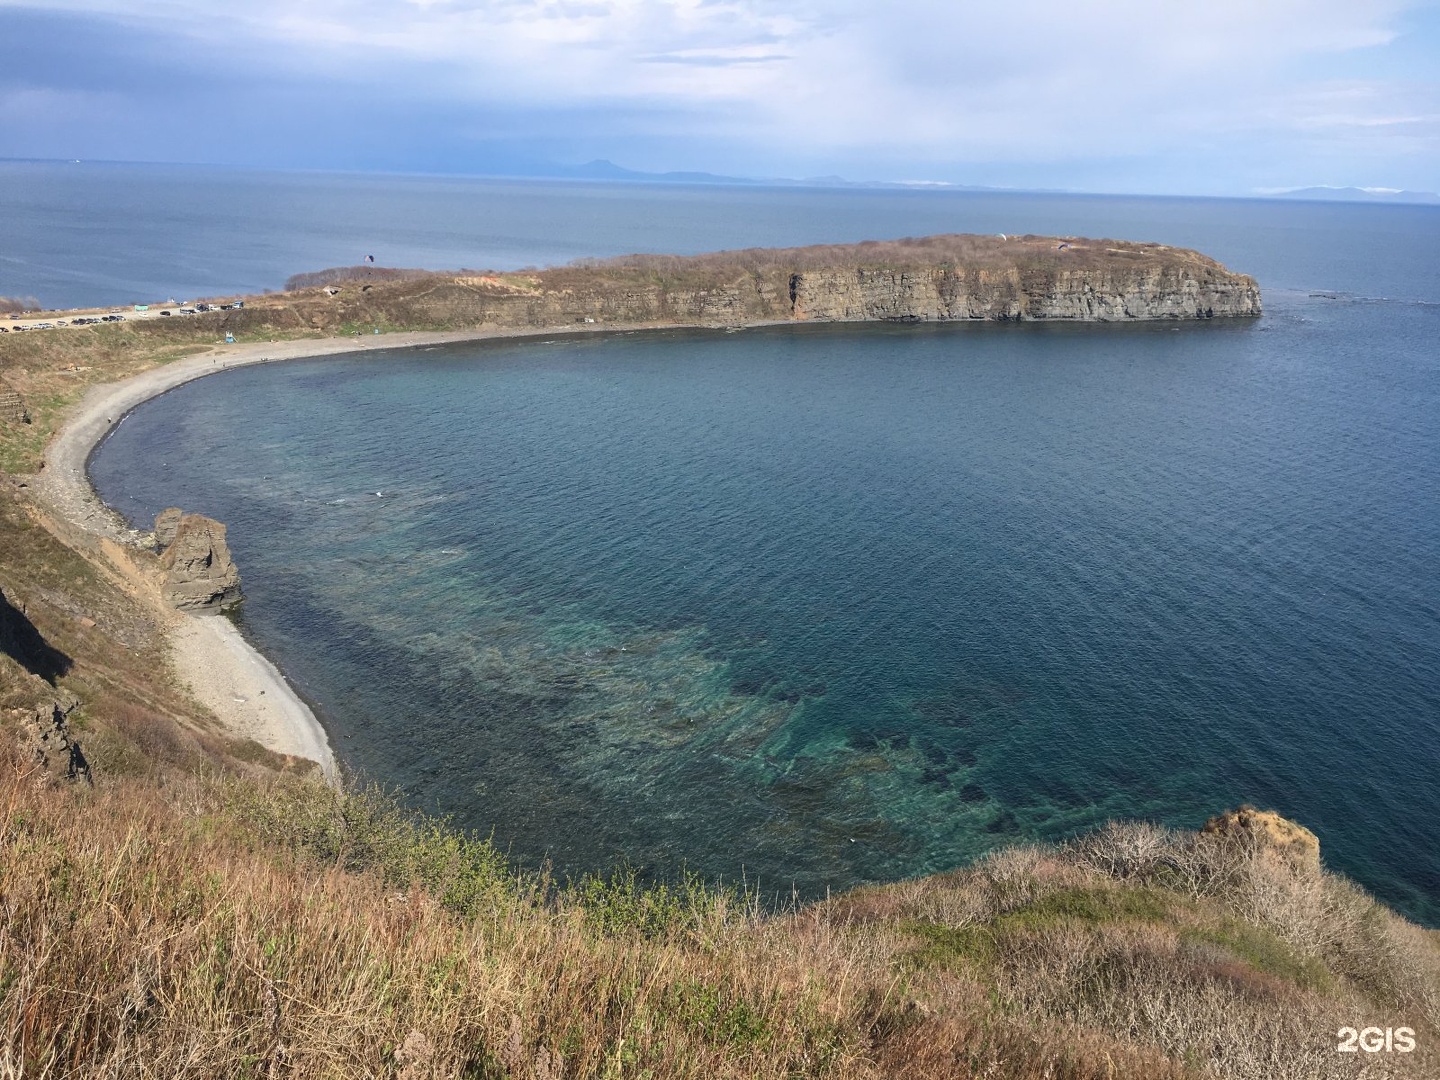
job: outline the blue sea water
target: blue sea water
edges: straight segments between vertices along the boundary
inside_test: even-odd
[[[168,294],[243,287],[330,262],[338,221],[316,211],[309,241],[284,228],[286,202],[394,208],[397,262],[505,265],[480,238],[511,235],[512,264],[636,249],[685,250],[957,231],[1048,231],[1189,244],[1260,278],[1268,311],[1260,321],[1183,326],[872,326],[633,334],[399,351],[230,371],[145,404],[96,452],[91,471],[105,498],[140,522],[172,503],[225,519],[247,584],[243,626],[315,703],[344,762],[486,832],[523,859],[581,871],[624,858],[662,876],[681,865],[805,894],[943,869],[1018,838],[1057,839],[1116,815],[1190,826],[1241,800],[1274,807],[1318,831],[1327,861],[1424,922],[1440,922],[1440,518],[1438,212],[1433,208],[1204,200],[577,185],[205,174],[212,203],[271,202],[281,226],[253,210],[245,254],[188,288],[161,255],[145,254],[124,287]],[[39,229],[19,259],[77,290],[97,288],[82,257],[38,243]],[[148,249],[201,250],[195,233],[178,225]]]
[[[511,269],[636,252],[689,253],[727,248],[839,243],[949,232],[1001,232],[1136,238],[1194,247],[1259,278],[1266,289],[1339,290],[1375,297],[1434,300],[1440,290],[1440,264],[1434,257],[1440,218],[1436,207],[1302,202],[907,190],[737,187],[493,180],[454,177],[248,171],[197,166],[0,161],[0,296],[33,296],[53,307],[123,304],[277,289],[295,272],[360,263],[367,254],[390,266]]]

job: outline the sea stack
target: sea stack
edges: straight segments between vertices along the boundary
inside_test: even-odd
[[[200,514],[185,514],[171,507],[157,517],[155,530],[158,542],[166,544],[159,560],[162,573],[161,589],[164,599],[175,607],[186,610],[223,611],[242,600],[240,574],[232,559],[225,539],[226,525]]]

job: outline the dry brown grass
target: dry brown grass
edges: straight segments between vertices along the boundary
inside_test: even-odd
[[[288,278],[284,287],[286,292],[327,286],[342,283],[367,283],[411,280],[432,276],[436,272],[417,269],[392,268],[366,264],[354,266],[332,268],[318,271],[295,274]]]
[[[412,829],[361,796],[329,797],[318,785],[280,797],[312,800],[329,824],[295,827],[285,842],[266,839],[252,827],[274,791],[202,775],[158,787],[132,779],[91,790],[39,785],[12,760],[0,776],[3,930],[0,943],[0,1062],[26,1076],[560,1076],[745,1077],[1182,1076],[1157,1054],[1089,1030],[1031,1026],[995,1013],[979,984],[949,976],[907,980],[893,966],[894,941],[799,915],[766,919],[733,893],[642,891],[625,879],[556,889],[542,879],[512,876],[485,846]]]
[[[1378,918],[1368,960],[1393,974],[1383,993],[1286,943],[1240,890],[1196,902],[1179,890],[1114,878],[1086,864],[1078,849],[1014,849],[954,874],[868,890],[789,913],[766,915],[743,895],[688,885],[643,888],[629,875],[564,885],[512,871],[487,843],[411,817],[373,793],[338,794],[305,780],[265,780],[212,770],[103,782],[95,790],[41,783],[13,758],[0,763],[0,1067],[17,1076],[162,1076],[793,1077],[1320,1078],[1434,1075],[1434,945],[1424,933],[1372,905],[1351,915],[1353,929]],[[1381,1060],[1336,1054],[1334,1033],[1344,1024],[1415,1027],[1421,1051]]]
[[[33,473],[40,467],[41,453],[67,410],[94,384],[118,379],[206,348],[223,337],[216,327],[185,320],[188,325],[173,325],[168,321],[60,329],[0,337],[0,376],[24,398],[32,424],[0,423],[0,472],[12,475]]]
[[[1127,241],[1065,237],[947,234],[855,243],[783,248],[736,249],[690,255],[634,254],[610,258],[584,258],[563,266],[510,273],[472,270],[438,271],[361,266],[339,267],[294,275],[286,281],[287,292],[327,286],[466,279],[497,284],[515,278],[526,278],[543,288],[555,290],[593,288],[606,282],[660,278],[670,283],[723,285],[754,275],[858,268],[954,266],[970,270],[1037,267],[1081,269],[1183,264],[1195,267],[1218,268],[1216,261],[1193,250]]]
[[[545,271],[546,278],[559,280],[568,271],[636,270],[673,277],[700,275],[727,277],[738,274],[871,267],[955,266],[973,270],[1034,266],[1081,268],[1169,263],[1217,267],[1217,262],[1192,250],[1127,241],[1065,237],[946,234],[846,244],[782,248],[741,249],[688,256],[636,254],[609,259],[579,260],[570,267]]]
[[[831,902],[828,917],[860,927],[899,927],[912,936],[909,959],[919,970],[955,970],[986,983],[1008,1011],[1159,1049],[1171,1060],[1221,1076],[1256,1079],[1367,1076],[1431,1076],[1440,1068],[1440,954],[1430,933],[1396,916],[1347,880],[1263,846],[1139,824],[1114,823],[1063,848],[1016,848],[996,853],[962,872],[853,893]],[[1412,1027],[1417,1033],[1417,1053],[1376,1058],[1336,1053],[1337,1031],[1343,1026]]]

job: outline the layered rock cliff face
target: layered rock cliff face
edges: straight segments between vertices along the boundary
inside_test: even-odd
[[[157,516],[154,523],[154,535],[156,544],[162,549],[168,547],[174,542],[179,524],[185,514],[179,507],[170,507],[161,511]]]
[[[368,321],[397,325],[540,327],[618,323],[672,323],[728,325],[750,322],[859,321],[1189,320],[1260,315],[1261,303],[1257,282],[1191,250],[1119,241],[1023,237],[942,236],[899,241],[793,249],[762,249],[686,257],[634,256],[536,272],[431,274],[412,272],[386,280],[351,279],[343,268],[297,279],[327,283],[286,294],[286,314],[318,327]],[[274,320],[276,308],[254,308],[238,314],[250,321]]]
[[[162,595],[167,602],[181,609],[224,610],[241,600],[240,576],[226,544],[226,527],[219,522],[199,514],[183,514],[171,507],[157,516],[156,529],[157,540],[166,545],[159,559]]]
[[[1260,313],[1258,287],[1249,279],[1219,271],[1199,273],[1188,267],[1162,265],[1136,268],[966,270],[955,267],[930,267],[911,270],[853,269],[796,273],[789,282],[793,318],[832,321],[1070,320],[1099,321],[1199,319]]]

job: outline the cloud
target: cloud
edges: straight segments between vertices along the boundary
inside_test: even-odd
[[[1213,0],[1202,8],[1140,0],[1011,0],[1003,5],[944,0],[792,0],[362,0],[257,0],[221,13],[178,0],[62,0],[25,6],[0,0],[0,10],[62,19],[130,41],[129,85],[124,60],[102,60],[96,69],[65,63],[65,37],[54,37],[29,88],[153,94],[157,78],[194,93],[275,100],[275,86],[288,87],[297,101],[332,93],[414,108],[411,124],[429,128],[437,145],[462,143],[524,116],[535,139],[565,143],[567,122],[650,148],[638,167],[746,169],[745,162],[694,159],[706,145],[791,171],[874,163],[865,176],[948,166],[952,176],[981,163],[1054,163],[1163,155],[1204,140],[1311,138],[1316,131],[1404,130],[1409,154],[1433,154],[1433,84],[1391,84],[1380,76],[1337,82],[1325,69],[1338,57],[1379,60],[1402,32],[1413,3],[1390,0]],[[143,42],[164,55],[146,69]]]

